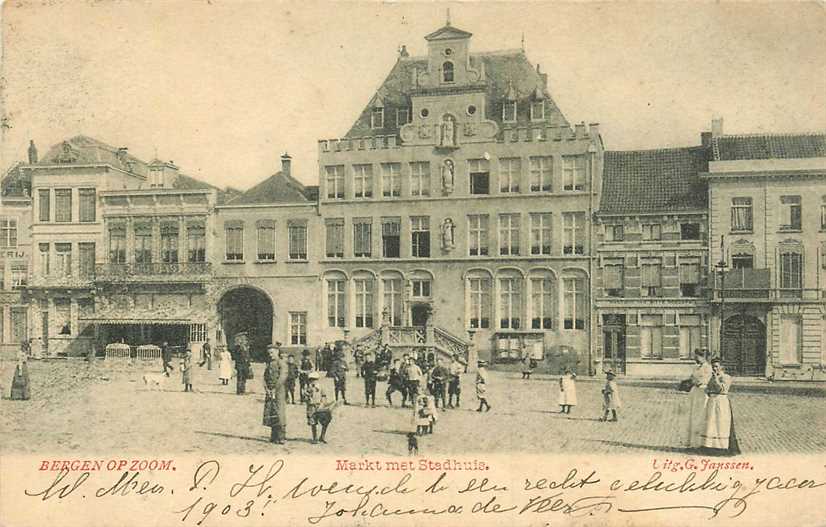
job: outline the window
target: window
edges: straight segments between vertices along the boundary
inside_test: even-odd
[[[469,256],[484,256],[488,255],[488,235],[489,219],[488,215],[468,215],[468,222],[469,250]]]
[[[190,342],[205,342],[207,338],[207,333],[206,324],[200,323],[202,324],[190,324],[189,330],[189,336]]]
[[[55,222],[72,222],[72,189],[55,189]]]
[[[399,197],[401,194],[401,165],[398,163],[382,163],[382,195],[385,197]]]
[[[427,298],[431,297],[431,279],[412,279],[411,281],[412,297],[417,298]]]
[[[379,107],[377,108],[373,108],[371,114],[371,129],[379,129],[384,127],[384,108]]]
[[[257,224],[257,261],[275,261],[276,257],[276,230],[275,221],[271,220],[259,220]]]
[[[454,83],[454,67],[453,62],[447,61],[442,64],[442,81],[445,83]]]
[[[152,263],[152,223],[137,223],[134,228],[135,258],[135,263],[139,263],[147,264]]]
[[[551,156],[536,156],[529,159],[530,167],[530,186],[531,192],[547,192],[552,190],[552,169],[553,165]]]
[[[14,218],[0,218],[0,248],[7,249],[13,249],[17,248],[18,241],[17,224],[17,220]]]
[[[682,262],[681,260],[679,268],[679,275],[681,296],[686,297],[697,297],[700,293],[699,282],[700,284],[700,266],[699,261],[690,261]]]
[[[69,243],[55,243],[55,270],[58,277],[68,277],[72,276],[72,245]]]
[[[387,309],[390,315],[390,323],[394,326],[400,326],[402,323],[401,317],[402,299],[402,280],[399,278],[383,278],[384,298],[384,304],[383,309]]]
[[[585,212],[566,212],[562,214],[563,224],[563,235],[564,239],[563,254],[584,254],[585,234]]]
[[[500,329],[519,329],[521,326],[521,278],[513,277],[501,277],[499,280],[499,296],[500,302],[499,306],[500,312]]]
[[[78,244],[79,254],[79,268],[80,276],[85,278],[94,277],[95,273],[95,251],[96,247],[94,242],[83,242]]]
[[[87,188],[85,189],[79,189],[78,193],[79,195],[79,222],[96,222],[96,190],[93,188]]]
[[[412,196],[430,196],[430,191],[431,181],[430,166],[429,162],[413,162],[409,164],[411,169],[410,178],[410,191]]]
[[[700,240],[700,225],[697,223],[682,223],[680,226],[681,240]]]
[[[307,345],[307,312],[289,312],[290,328],[290,332],[289,333],[291,345]]]
[[[326,256],[329,258],[342,258],[344,255],[344,218],[326,219]]]
[[[733,269],[749,269],[753,268],[753,254],[737,253],[739,254],[733,254],[731,258],[732,266]]]
[[[72,335],[71,324],[71,300],[68,298],[55,298],[54,301],[55,321],[58,334],[63,335]]]
[[[307,260],[307,226],[306,222],[300,221],[290,221],[288,224],[288,234],[289,256],[289,260]]]
[[[499,160],[500,168],[500,193],[515,193],[519,192],[519,187],[521,176],[521,158],[504,158]]]
[[[516,214],[499,214],[499,231],[500,255],[520,255],[520,216],[517,212]]]
[[[44,276],[48,276],[50,273],[50,245],[47,243],[38,243],[39,253],[39,271],[40,275]],[[2,269],[0,269],[0,273],[2,273]]]
[[[516,122],[517,118],[517,101],[508,101],[503,104],[502,113],[502,120],[505,122]]]
[[[327,299],[328,323],[329,327],[345,327],[346,315],[345,307],[346,303],[345,290],[345,279],[336,278],[327,280]]]
[[[780,200],[781,204],[781,208],[780,213],[781,221],[780,230],[801,230],[801,203],[800,196],[781,196]]]
[[[531,227],[531,255],[551,255],[551,213],[530,213]]]
[[[606,241],[611,241],[616,242],[624,240],[624,229],[623,225],[606,225],[605,230],[605,235]]]
[[[802,254],[790,251],[781,253],[780,258],[780,289],[802,289]]]
[[[401,126],[410,122],[409,118],[410,114],[410,110],[407,108],[399,108],[396,112],[397,127],[401,127]]]
[[[661,287],[661,261],[658,259],[650,259],[641,261],[641,296],[656,297],[660,295]]]
[[[382,241],[383,257],[388,258],[400,258],[400,218],[384,218],[382,221]]]
[[[162,188],[164,183],[163,172],[163,168],[156,168],[150,170],[150,188]]]
[[[641,358],[650,359],[662,359],[662,315],[642,315],[640,318],[640,350]]]
[[[413,257],[430,258],[430,237],[429,216],[417,216],[411,218],[411,236],[412,246],[411,248]]]
[[[179,239],[179,224],[176,222],[165,222],[160,225],[161,245],[161,261],[164,263],[177,263],[179,259],[179,249],[178,245]]]
[[[235,222],[231,224],[225,224],[226,244],[225,259],[228,261],[243,261],[244,259],[243,241],[244,235],[243,224],[240,222]]]
[[[821,221],[820,219],[821,226],[821,230],[826,230],[826,196],[824,196],[823,198],[822,196],[821,213]]]
[[[470,190],[470,194],[490,194],[489,181],[489,162],[485,159],[472,159],[468,161],[469,172]]]
[[[355,326],[358,328],[370,328],[374,327],[374,280],[371,278],[362,278],[354,280],[356,308]]]
[[[732,198],[731,215],[731,230],[739,232],[749,232],[753,230],[753,221],[752,198],[748,197],[736,197]]]
[[[489,277],[473,276],[468,279],[470,302],[469,327],[476,329],[484,329],[490,327],[490,321],[491,281]]]
[[[661,224],[648,223],[650,224],[642,224],[642,239],[645,241],[655,241],[661,239]]]
[[[622,258],[605,260],[603,270],[603,287],[605,291],[605,295],[611,297],[622,297],[624,294],[624,263]]]
[[[373,196],[372,165],[368,164],[353,165],[354,193],[355,198],[369,198]]]
[[[125,225],[112,225],[109,230],[109,262],[115,264],[126,264],[126,230]]]
[[[372,229],[372,220],[369,218],[353,219],[354,237],[354,257],[372,257],[372,237],[371,233]]]
[[[552,278],[548,275],[540,277],[531,277],[530,281],[531,289],[531,329],[552,329],[553,325],[554,294]]]
[[[801,362],[802,348],[802,320],[800,316],[792,315],[783,315],[781,318],[781,335],[780,358],[781,364],[798,364]]]
[[[21,342],[27,338],[28,338],[27,311],[25,307],[12,307],[10,311],[11,321],[11,330],[12,342],[17,343]]]
[[[585,305],[585,299],[584,295],[585,287],[584,279],[576,277],[568,277],[563,278],[564,292],[564,329],[568,329],[585,330],[585,318],[588,312]]]
[[[693,358],[693,351],[702,348],[701,339],[701,328],[700,317],[697,315],[680,315],[679,320],[680,326],[679,357],[684,360]]]
[[[28,270],[27,264],[24,262],[22,263],[12,263],[10,271],[11,275],[11,288],[19,288],[27,286]]]
[[[39,199],[38,207],[39,211],[39,222],[50,222],[50,190],[46,189],[42,189],[38,191]]]
[[[530,108],[531,116],[531,120],[534,121],[545,120],[545,100],[532,101]]]
[[[586,155],[574,155],[572,156],[563,156],[562,160],[563,166],[563,190],[568,191],[579,191],[584,190],[586,175]]]
[[[326,190],[328,199],[344,199],[344,165],[336,165],[334,166],[325,166],[326,180]]]
[[[188,261],[191,263],[205,262],[205,248],[205,225],[198,223],[200,224],[191,224],[187,226]]]

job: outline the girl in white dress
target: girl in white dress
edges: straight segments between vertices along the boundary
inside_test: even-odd
[[[223,385],[228,385],[231,378],[232,377],[233,367],[231,355],[227,349],[223,348],[219,353],[220,362],[219,369],[219,379]]]
[[[560,377],[559,384],[559,390],[560,390],[558,403],[560,406],[560,413],[570,414],[571,407],[577,405],[577,400],[575,380],[576,376],[569,367],[566,367],[564,374]]]

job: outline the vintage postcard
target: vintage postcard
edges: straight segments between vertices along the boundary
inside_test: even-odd
[[[826,514],[826,9],[823,3],[372,2],[211,0],[12,0],[2,4],[2,72],[0,82],[0,527],[259,526],[825,526]]]

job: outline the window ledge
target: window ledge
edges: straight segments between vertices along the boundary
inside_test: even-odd
[[[257,264],[270,264],[277,263],[277,260],[255,260],[254,263]]]
[[[224,260],[223,263],[232,265],[233,264],[243,264],[246,262],[243,260]]]
[[[789,368],[800,369],[804,366],[803,365],[799,363],[782,363],[776,366],[778,367],[785,368]]]
[[[731,229],[730,232],[732,234],[754,234],[754,233],[753,229],[743,230],[739,230]]]
[[[802,233],[802,228],[781,228],[776,232],[781,233]]]
[[[290,264],[295,263],[309,263],[309,260],[307,259],[289,259],[284,262]]]

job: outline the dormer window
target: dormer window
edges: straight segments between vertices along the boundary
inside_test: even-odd
[[[454,67],[453,62],[447,61],[442,64],[442,81],[445,83],[454,83]]]
[[[399,108],[396,113],[397,127],[400,127],[405,124],[409,122],[409,108]]]
[[[502,118],[503,122],[516,122],[517,118],[517,101],[506,101],[503,105]]]
[[[157,169],[150,169],[150,188],[160,188],[164,186],[163,175],[163,171],[162,167]]]
[[[371,129],[377,129],[384,128],[384,108],[380,107],[372,108],[371,119]]]
[[[545,100],[544,99],[540,100],[536,100],[531,102],[531,121],[540,121],[545,119]]]

